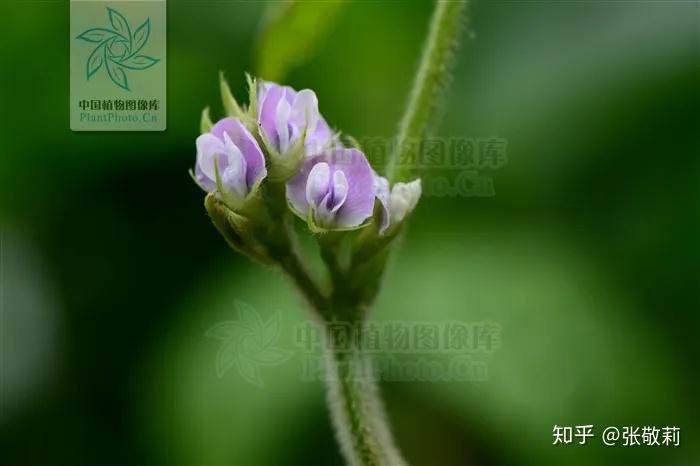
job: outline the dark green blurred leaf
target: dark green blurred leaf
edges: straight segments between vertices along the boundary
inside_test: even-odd
[[[290,68],[304,61],[313,53],[316,46],[322,41],[324,36],[331,28],[345,3],[341,0],[326,2],[303,2],[299,1],[277,4],[271,8],[263,25],[257,47],[257,74],[268,80],[277,81],[284,77]]]

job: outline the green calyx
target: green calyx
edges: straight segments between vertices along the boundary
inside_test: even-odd
[[[257,236],[256,225],[253,219],[242,215],[232,210],[218,199],[214,193],[209,193],[205,199],[205,207],[214,225],[230,246],[237,251],[246,255],[264,264],[272,265],[274,263],[270,258],[266,246],[258,240]]]
[[[219,83],[221,98],[225,113],[228,116],[236,118],[253,134],[257,133],[257,85],[255,79],[247,75],[247,80],[249,88],[249,96],[250,98],[248,108],[246,109],[240,105],[235,98],[226,80],[223,72],[219,73]]]
[[[202,112],[200,122],[200,133],[203,134],[209,132],[213,126],[213,123],[211,119],[210,111],[209,107],[205,107]]]

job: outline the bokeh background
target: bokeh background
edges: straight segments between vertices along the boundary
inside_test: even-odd
[[[669,1],[475,1],[437,135],[476,138],[494,136],[507,139],[507,165],[491,173],[496,195],[489,197],[425,196],[393,261],[374,315],[379,320],[496,322],[502,325],[502,349],[486,356],[488,381],[387,383],[382,386],[399,444],[413,465],[700,465],[698,346],[699,304],[699,8],[697,2]],[[11,1],[2,3],[0,97],[0,203],[2,308],[0,462],[5,465],[341,465],[327,416],[321,383],[302,382],[295,359],[262,371],[264,389],[249,384],[233,370],[217,378],[214,364],[219,343],[204,335],[217,322],[236,319],[235,299],[249,303],[266,319],[279,309],[283,325],[279,346],[293,349],[293,327],[306,319],[298,299],[283,277],[230,252],[205,217],[202,194],[189,177],[202,107],[219,111],[217,72],[224,69],[238,98],[245,100],[244,72],[256,72],[277,49],[285,69],[266,68],[294,87],[315,89],[328,122],[355,137],[391,137],[401,114],[433,3],[389,1],[318,2],[286,32],[265,36],[275,4],[250,1],[169,1],[168,130],[162,133],[74,133],[69,130],[68,1]],[[680,426],[682,447],[603,447],[599,433],[604,426]],[[552,447],[553,425],[595,424],[598,436],[586,446]],[[287,47],[297,39],[308,42],[300,55]]]

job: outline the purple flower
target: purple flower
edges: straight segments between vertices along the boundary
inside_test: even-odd
[[[266,138],[278,153],[284,155],[298,140],[302,135],[305,125],[307,129],[304,145],[306,155],[314,155],[326,149],[333,137],[330,127],[319,113],[318,106],[318,99],[313,91],[305,89],[298,92],[288,86],[282,86],[269,82],[261,82],[258,89],[258,106],[259,110],[258,121]]]
[[[199,136],[196,141],[197,152],[195,170],[195,179],[200,186],[209,193],[217,190],[216,172],[215,165],[217,163],[223,190],[222,196],[240,202],[246,199],[257,187],[267,174],[264,156],[257,142],[249,132],[238,119],[228,117],[217,122],[210,131]]]
[[[293,211],[302,218],[308,221],[311,229],[352,229],[358,227],[372,215],[375,201],[374,173],[363,153],[355,149],[335,148],[305,159],[298,173],[286,186],[287,199]]]
[[[374,177],[374,184],[375,194],[382,207],[381,224],[380,223],[379,233],[384,234],[390,225],[396,225],[403,221],[406,216],[414,209],[421,195],[422,190],[420,178],[407,183],[397,182],[389,189],[389,183],[387,179],[375,174]]]

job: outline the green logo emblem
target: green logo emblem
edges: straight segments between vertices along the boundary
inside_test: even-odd
[[[128,22],[122,14],[108,6],[108,16],[112,29],[106,28],[92,28],[85,31],[76,37],[76,40],[83,40],[97,45],[88,58],[86,66],[86,79],[88,80],[104,67],[108,76],[113,83],[126,90],[130,91],[127,72],[131,70],[144,70],[150,68],[161,60],[140,53],[148,41],[150,33],[150,18],[148,18],[132,33]]]
[[[291,357],[293,353],[277,346],[281,332],[282,322],[281,313],[277,312],[266,321],[252,306],[236,299],[235,305],[239,314],[239,320],[222,322],[214,326],[206,332],[207,336],[220,340],[222,344],[216,356],[216,373],[219,378],[223,377],[226,371],[234,367],[245,380],[260,387],[264,386],[260,371],[262,366],[275,366],[281,364]]]

